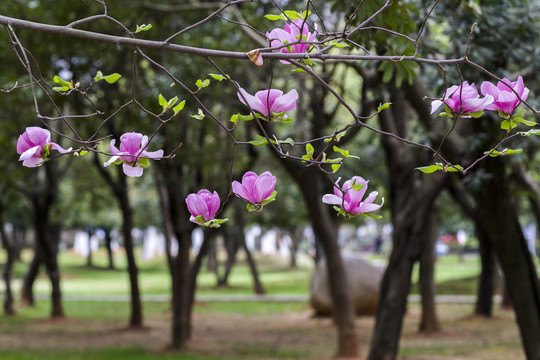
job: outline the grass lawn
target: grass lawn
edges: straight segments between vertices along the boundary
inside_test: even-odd
[[[116,253],[115,258],[116,270],[106,270],[106,255],[103,249],[93,256],[95,268],[86,267],[86,259],[69,251],[62,251],[59,257],[63,293],[69,295],[107,295],[124,295],[130,293],[124,253]],[[291,269],[286,258],[258,255],[256,258],[261,280],[268,294],[305,295],[309,294],[310,279],[313,266],[312,261],[304,256],[300,257],[299,267]],[[435,275],[438,294],[475,294],[476,278],[480,271],[479,259],[475,256],[468,256],[461,261],[455,256],[447,256],[437,259]],[[229,286],[217,287],[216,275],[203,267],[198,277],[198,295],[241,294],[253,294],[251,275],[240,252],[240,261],[234,266],[229,279]],[[143,295],[170,295],[170,279],[165,259],[161,258],[148,262],[138,261],[140,272],[140,287]],[[31,253],[26,251],[23,255],[24,263],[17,263],[14,272],[13,288],[18,291],[26,266],[30,259]],[[46,275],[42,272],[35,285],[36,294],[50,294],[50,285]],[[418,272],[416,267],[413,276],[413,284],[417,282]],[[381,258],[372,257],[373,260],[381,261]],[[0,292],[5,284],[0,282]],[[413,286],[412,292],[417,292],[416,287]],[[219,269],[223,273],[223,266]]]

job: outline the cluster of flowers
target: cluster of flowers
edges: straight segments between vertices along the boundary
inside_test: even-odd
[[[466,81],[459,86],[455,85],[447,89],[443,94],[443,98],[434,100],[431,105],[431,113],[435,113],[443,104],[450,110],[452,116],[470,117],[485,110],[492,110],[499,111],[505,115],[512,115],[515,110],[521,103],[527,99],[529,93],[529,89],[525,87],[521,75],[514,83],[505,78],[498,82],[496,86],[492,83],[486,81],[481,84],[481,93],[485,97],[481,98],[474,84],[470,84]]]
[[[147,151],[149,140],[147,136],[134,132],[127,132],[120,137],[120,148],[115,147],[116,139],[111,140],[109,147],[112,157],[102,165],[106,167],[122,164],[124,173],[131,177],[141,177],[144,169],[149,166],[149,159],[158,160],[163,158],[163,150]],[[378,194],[373,192],[363,200],[369,182],[356,175],[339,187],[339,179],[334,185],[334,194],[323,195],[322,202],[336,206],[338,212],[348,217],[378,210],[382,205],[373,204]],[[264,89],[252,95],[240,87],[237,95],[240,101],[267,119],[287,119],[286,112],[295,110],[298,92],[294,89],[285,94],[279,89]],[[249,171],[242,176],[242,182],[234,181],[231,186],[233,194],[248,202],[248,211],[259,211],[267,204],[274,201],[277,193],[275,189],[276,179],[268,170],[260,175]],[[38,167],[48,160],[51,150],[55,150],[62,154],[71,152],[71,148],[66,150],[52,141],[49,130],[38,127],[28,127],[18,140],[17,149],[24,167]],[[295,19],[285,25],[284,29],[277,28],[266,34],[269,47],[277,47],[279,52],[288,53],[304,53],[310,50],[311,44],[317,37],[317,26],[314,24],[314,31],[310,32],[308,24],[302,19]],[[205,226],[216,227],[228,219],[215,219],[220,207],[220,199],[218,193],[203,189],[196,193],[189,194],[185,200],[193,222]],[[289,64],[287,60],[281,60],[282,63]]]

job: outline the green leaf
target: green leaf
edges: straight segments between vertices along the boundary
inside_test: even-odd
[[[379,220],[383,218],[381,215],[376,215],[364,213],[359,214],[362,215],[366,217],[373,218]]]
[[[221,74],[209,73],[208,75],[212,77],[214,79],[220,81],[224,80],[230,77],[228,76],[230,75],[225,74],[227,75],[225,76]]]
[[[340,169],[341,165],[342,164],[332,164],[331,167],[333,171],[333,173],[337,172]]]
[[[481,110],[473,113],[467,114],[473,118],[479,118],[483,115],[483,111]]]
[[[283,143],[288,144],[292,146],[294,146],[295,145],[294,140],[289,137],[287,139],[283,140],[279,140],[278,143],[281,144]]]
[[[503,120],[501,123],[501,129],[509,131],[517,126],[517,123],[511,120]]]
[[[524,118],[518,117],[512,117],[512,119],[513,121],[522,123],[528,126],[533,126],[537,125],[537,123],[533,121],[522,119]]]
[[[180,102],[177,106],[173,108],[174,114],[175,115],[176,115],[181,111],[182,111],[185,105],[186,101],[187,100],[184,100]]]
[[[347,43],[343,42],[339,42],[335,40],[331,42],[331,46],[332,45],[337,48],[342,48],[349,47],[349,45]]]
[[[495,157],[508,155],[515,154],[519,154],[523,152],[523,149],[519,148],[520,149],[505,149],[501,151],[493,150],[484,152],[484,154],[489,154],[490,157]]]
[[[138,166],[144,168],[150,166],[150,162],[149,159],[145,158],[139,158],[138,161]]]
[[[255,146],[263,146],[268,144],[268,140],[263,136],[259,135],[257,135],[257,139],[255,140],[249,141],[248,143]]]
[[[114,73],[109,75],[103,76],[102,75],[101,79],[105,80],[107,83],[112,84],[118,81],[121,77],[122,76],[118,73]]]
[[[302,19],[306,19],[307,17],[311,15],[311,13],[313,12],[309,11],[305,10],[307,11],[303,11],[301,15]]]
[[[264,15],[264,17],[272,21],[282,20],[286,20],[286,17],[282,14],[278,15],[266,14],[268,15]]]
[[[519,132],[518,134],[522,136],[539,135],[540,135],[540,129],[533,129],[526,132]]]
[[[70,87],[68,86],[63,86],[61,87],[53,87],[52,89],[55,91],[60,92],[64,92],[70,90]]]
[[[159,94],[158,101],[159,101],[159,105],[162,106],[162,107],[164,111],[166,110],[168,105],[168,101],[166,100],[162,94]]]
[[[297,68],[293,70],[290,71],[295,72],[305,72],[305,70],[301,68]]]
[[[285,10],[284,13],[290,20],[302,19],[302,14],[295,11]]]
[[[349,151],[347,150],[340,149],[339,147],[335,146],[333,146],[333,150],[336,152],[340,153],[345,158],[349,157]]]
[[[143,25],[138,25],[137,24],[135,33],[138,33],[142,31],[147,31],[151,29],[152,27],[152,25],[150,24],[141,24]]]
[[[56,75],[55,75],[53,79],[54,82],[61,85],[71,87],[73,85],[72,81],[67,81]]]
[[[309,143],[307,144],[306,145],[306,153],[309,157],[311,160],[313,157],[314,151],[314,147]]]
[[[388,103],[385,103],[381,105],[379,105],[378,109],[377,107],[377,112],[379,113],[384,110],[388,108],[389,108],[392,103],[390,102],[386,102]]]
[[[192,115],[190,116],[198,120],[203,120],[205,116],[205,115],[202,109],[199,108],[198,110],[198,114]]]
[[[415,168],[415,170],[419,170],[425,173],[432,173],[436,171],[443,170],[443,168],[442,164],[441,164],[437,163],[439,164],[427,166]]]

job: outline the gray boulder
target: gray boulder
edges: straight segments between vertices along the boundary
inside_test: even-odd
[[[362,258],[348,255],[344,255],[343,259],[348,278],[348,282],[353,296],[357,315],[373,315],[376,313],[379,297],[379,288],[383,273],[382,270],[372,265]],[[326,260],[322,258],[319,262],[313,273],[310,292],[310,302],[317,315],[330,315],[332,312],[332,304],[329,289],[326,265]]]

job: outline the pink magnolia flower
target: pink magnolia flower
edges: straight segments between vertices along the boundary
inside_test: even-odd
[[[308,24],[302,19],[295,19],[290,23],[286,23],[284,29],[277,28],[266,34],[267,40],[270,47],[280,46],[294,43],[296,44],[284,47],[279,50],[279,52],[288,53],[303,53],[307,52],[310,46],[309,42],[315,41],[317,34],[317,26],[315,23],[313,33],[310,32]],[[279,60],[283,63],[289,63],[287,60]],[[303,43],[299,43],[300,40]]]
[[[261,205],[263,201],[270,197],[274,191],[276,182],[276,178],[268,170],[259,176],[254,172],[248,171],[243,175],[241,184],[237,181],[233,181],[232,186],[232,190],[234,194],[254,205]]]
[[[240,88],[237,94],[241,102],[266,117],[276,114],[296,109],[296,101],[298,97],[297,91],[294,89],[283,95],[282,90],[273,89],[269,89],[258,91],[254,96],[247,93],[244,89]]]
[[[194,193],[189,194],[185,200],[189,211],[191,214],[190,221],[201,225],[203,224],[195,219],[199,216],[203,216],[204,223],[214,219],[217,212],[220,206],[220,200],[219,196],[215,190],[213,194],[209,190],[203,189],[196,194]]]
[[[483,82],[481,86],[481,91],[483,95],[491,95],[494,99],[493,103],[486,108],[488,110],[499,110],[505,114],[510,115],[521,102],[526,100],[529,93],[529,89],[525,87],[521,76],[519,76],[516,82],[511,82],[505,78],[497,83],[497,86],[487,81]],[[515,93],[511,90],[515,90]]]
[[[373,204],[379,192],[374,191],[370,193],[368,197],[364,200],[363,199],[368,187],[368,182],[359,176],[355,176],[351,179],[346,181],[340,189],[339,184],[340,179],[338,179],[334,186],[334,194],[325,194],[322,199],[323,202],[327,204],[336,205],[340,207],[348,214],[355,215],[375,211],[382,207],[384,203],[384,197],[380,205]],[[361,184],[362,186],[360,190],[357,190],[352,187]]]
[[[42,165],[42,163],[46,161],[48,156],[53,149],[63,154],[71,151],[71,148],[66,150],[56,143],[51,142],[51,135],[49,130],[38,127],[27,127],[25,132],[19,136],[17,143],[17,153],[21,155],[18,161],[23,161],[23,166],[30,167],[36,167]]]
[[[434,113],[440,106],[444,104],[449,107],[452,112],[456,115],[469,114],[485,110],[493,101],[493,97],[489,94],[482,98],[480,96],[474,84],[469,85],[467,81],[465,81],[459,86],[455,85],[447,89],[444,94],[442,99],[434,100],[431,105],[431,113]]]
[[[114,163],[123,163],[123,171],[127,176],[136,177],[140,177],[143,173],[143,169],[148,166],[148,159],[153,159],[160,160],[163,156],[163,150],[148,152],[146,149],[148,142],[148,137],[139,133],[131,132],[123,134],[120,138],[120,150],[115,147],[115,139],[111,140],[110,145],[110,151],[113,156],[110,160],[104,163],[104,166],[107,167]]]

